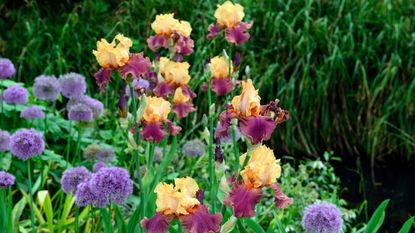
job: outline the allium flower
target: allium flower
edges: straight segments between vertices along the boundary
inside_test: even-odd
[[[144,140],[149,141],[161,142],[167,134],[164,130],[164,123],[167,123],[169,130],[172,135],[176,135],[180,132],[181,128],[176,126],[170,121],[168,119],[168,114],[170,113],[171,109],[170,103],[162,98],[158,97],[146,97],[146,105],[142,119],[144,123],[144,129],[140,132]]]
[[[182,149],[184,154],[188,156],[195,157],[200,157],[204,155],[206,146],[202,141],[198,139],[194,139],[194,140],[187,141],[183,146]]]
[[[103,162],[99,162],[95,164],[94,163],[93,170],[95,172],[97,172],[101,169],[106,167],[106,164]]]
[[[0,80],[4,80],[11,77],[15,74],[16,71],[14,66],[12,62],[9,59],[5,58],[0,58]]]
[[[49,101],[53,101],[57,100],[58,97],[61,89],[58,81],[56,77],[54,76],[49,76],[41,75],[37,77],[36,76],[35,81],[33,87],[33,93],[36,98],[42,100]]]
[[[169,44],[173,44],[175,49],[176,54],[188,55],[193,52],[194,42],[190,37],[192,29],[190,24],[186,21],[180,21],[174,18],[174,14],[173,13],[169,14],[161,14],[156,16],[155,21],[151,25],[152,29],[155,31],[156,35],[152,36],[147,39],[147,44],[151,50],[156,51],[160,48],[164,48],[169,49]]]
[[[96,144],[91,144],[87,146],[83,152],[83,155],[84,159],[91,161],[95,160],[96,158],[96,154],[101,150],[101,146],[100,146]]]
[[[76,104],[71,107],[68,113],[68,118],[69,120],[78,121],[82,121],[86,122],[94,120],[93,119],[93,113],[91,109],[91,108],[84,104],[80,103],[78,104]]]
[[[215,18],[217,19],[217,23],[214,25],[209,25],[208,31],[209,29],[208,39],[212,39],[216,36],[219,35],[223,27],[225,30],[225,38],[228,42],[240,45],[244,43],[249,39],[250,35],[246,31],[252,27],[252,23],[241,22],[245,15],[243,9],[243,7],[239,4],[234,4],[229,1],[225,1],[222,5],[218,5],[218,7],[215,13]]]
[[[14,85],[9,87],[4,91],[3,96],[3,100],[8,104],[14,104],[12,105],[19,104],[26,104],[28,101],[28,95],[29,97],[28,91],[24,88],[17,85]]]
[[[5,188],[7,188],[15,184],[15,178],[12,174],[2,171],[0,171],[0,189]]]
[[[92,112],[93,116],[92,114],[93,121],[94,120],[101,116],[103,111],[104,106],[103,105],[99,100],[92,98],[88,96],[84,95],[85,96],[72,97],[68,102],[66,108],[69,111],[74,106],[78,104],[82,104],[87,106]]]
[[[322,203],[318,203],[307,206],[304,213],[302,221],[302,225],[306,233],[341,233],[343,223],[341,211],[334,204],[328,203]]]
[[[154,162],[158,162],[162,161],[163,155],[163,148],[156,146],[154,150],[153,160]]]
[[[215,92],[217,96],[223,96],[227,94],[232,91],[235,85],[232,81],[231,79],[231,75],[233,71],[233,67],[224,56],[215,56],[217,57],[213,57],[210,61],[210,69],[212,74],[211,81],[211,85],[212,91],[214,91]]]
[[[206,205],[201,204],[201,201],[194,197],[199,190],[197,183],[190,177],[185,178],[176,178],[174,181],[175,185],[163,183],[159,183],[156,187],[154,191],[157,195],[156,204],[157,208],[156,209],[157,213],[150,219],[145,218],[141,223],[148,233],[163,233],[168,231],[170,221],[175,217],[179,219],[186,233],[199,233],[218,232],[220,229],[220,224],[222,220],[222,213],[210,214]]]
[[[133,184],[130,178],[128,171],[122,168],[114,167],[100,168],[97,173],[91,178],[89,183],[91,191],[97,196],[107,199],[107,203],[114,202],[119,204],[123,204],[126,199],[132,194],[133,190]]]
[[[66,74],[59,77],[59,82],[61,89],[63,97],[64,96],[68,98],[82,96],[84,95],[86,91],[86,87],[85,78],[83,75],[76,73],[71,72],[71,73]]]
[[[0,129],[0,152],[4,152],[9,150],[10,136],[10,134],[6,131]]]
[[[85,167],[73,167],[75,168],[68,169],[64,172],[62,176],[61,181],[62,190],[67,194],[75,193],[79,184],[88,180],[92,177],[92,173],[88,171]]]
[[[115,153],[113,149],[109,147],[101,147],[99,151],[96,154],[96,160],[103,162],[109,162],[115,159]]]
[[[77,206],[81,207],[86,206],[91,204],[95,206],[93,207],[100,208],[104,208],[108,204],[108,200],[105,197],[97,195],[96,194],[92,192],[89,181],[86,181],[79,184],[75,193],[75,202]]]
[[[45,118],[45,114],[42,109],[38,106],[31,106],[27,107],[21,112],[20,117],[25,119],[28,120],[37,119],[41,119]]]
[[[260,97],[258,94],[258,90],[256,90],[252,83],[252,80],[242,81],[242,94],[234,97],[231,106],[230,104],[226,110],[220,114],[220,122],[221,128],[215,132],[215,137],[219,138],[228,136],[228,129],[231,125],[231,118],[239,118],[239,127],[242,133],[249,138],[252,143],[256,144],[263,140],[269,140],[276,126],[284,121],[288,120],[289,116],[288,111],[282,110],[278,105],[279,100],[275,100],[267,105],[260,106]]]
[[[265,146],[262,145],[257,147],[254,151],[243,154],[240,158],[240,163],[242,167],[246,158],[250,156],[249,160],[244,168],[240,173],[242,181],[235,180],[235,176],[229,180],[233,187],[228,198],[225,199],[225,204],[232,206],[235,217],[253,217],[255,214],[255,210],[256,204],[260,201],[262,194],[262,187],[270,187],[274,189],[275,193],[275,205],[279,208],[287,208],[292,203],[292,199],[286,196],[281,190],[276,182],[281,174],[281,168],[279,164],[279,160],[276,160],[272,150]]]
[[[11,153],[15,156],[22,160],[26,160],[32,157],[41,155],[45,148],[45,146],[42,134],[33,129],[21,129],[14,133],[10,138],[10,145],[9,143]]]

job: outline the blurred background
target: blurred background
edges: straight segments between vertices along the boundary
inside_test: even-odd
[[[292,118],[279,128],[271,144],[279,154],[303,159],[322,156],[326,150],[342,159],[334,164],[345,188],[343,195],[356,206],[370,194],[369,207],[373,208],[385,198],[392,198],[391,207],[394,211],[387,221],[393,226],[395,219],[399,226],[415,209],[415,191],[413,187],[415,144],[415,64],[415,0],[261,0],[257,1],[243,0],[238,2],[245,6],[246,20],[254,22],[249,42],[240,48],[231,48],[232,53],[240,53],[242,57],[241,74],[252,78],[259,89],[264,102],[278,98],[283,108],[289,110]],[[206,58],[220,53],[219,46],[215,47],[208,43],[206,39],[208,25],[215,21],[213,14],[217,1],[182,0],[178,1],[108,1],[96,0],[74,1],[38,1],[2,0],[0,7],[0,55],[11,59],[16,65],[17,79],[30,85],[35,77],[41,74],[62,74],[73,70],[83,74],[88,78],[88,94],[99,93],[93,77],[98,67],[92,52],[99,38],[111,38],[118,33],[122,33],[134,40],[133,51],[144,51],[147,57],[151,54],[145,40],[152,34],[150,25],[156,14],[174,12],[177,18],[189,21],[193,28],[191,37],[195,40],[195,51],[188,60],[192,66],[192,79],[200,78]],[[201,108],[207,108],[204,98],[200,98],[195,105]]]

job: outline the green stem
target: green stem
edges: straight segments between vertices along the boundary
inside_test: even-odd
[[[27,161],[29,184],[29,193],[28,191],[29,197],[30,212],[31,218],[31,223],[32,233],[34,233],[36,232],[35,227],[35,222],[33,206],[32,188],[32,174],[31,165],[31,161],[29,158]]]
[[[209,176],[212,187],[210,194],[211,208],[212,212],[216,212],[216,207],[215,203],[216,199],[216,190],[215,185],[217,182],[214,170],[214,160],[213,147],[214,149],[213,140],[213,117],[214,117],[210,111],[210,108],[212,104],[211,84],[210,80],[206,83],[208,83],[208,89],[207,87],[208,96],[209,122],[209,144],[208,149],[209,161],[208,165],[209,171]]]
[[[144,191],[142,186],[141,171],[141,165],[140,165],[138,149],[134,147],[134,156],[133,156],[135,160],[137,169],[137,178],[140,191],[140,212],[139,219],[141,220],[142,216],[143,218],[145,214],[145,202]],[[132,102],[131,102],[133,106],[133,117],[134,121],[133,123],[133,127],[136,127],[137,121],[137,108],[135,99],[133,83],[132,82],[129,84],[130,88],[130,94]],[[134,132],[134,139],[137,144],[138,142],[138,132]],[[139,228],[141,233],[142,232],[142,228]]]
[[[91,206],[90,204],[90,210],[91,226],[91,233],[94,233],[95,231],[94,216],[95,218],[95,209],[92,204]]]
[[[69,166],[69,156],[71,147],[70,143],[71,145],[71,137],[72,125],[72,121],[69,121],[68,137],[68,139],[66,151],[66,170]]]
[[[6,206],[2,204],[1,206],[0,204],[0,230],[3,232],[8,232],[7,230],[7,226],[6,219],[8,219],[8,217],[6,211]],[[6,193],[5,195],[6,190],[4,189],[0,189],[0,202],[2,203],[6,203]]]
[[[7,219],[8,219],[7,223],[9,232],[14,232],[13,225],[13,219],[12,214],[13,206],[12,189],[10,186],[8,189],[8,198],[7,215]]]
[[[234,171],[238,171],[239,167],[239,153],[238,146],[236,142],[236,126],[234,125],[232,125],[232,142],[233,146],[234,160],[235,158],[234,165]]]
[[[48,119],[47,114],[47,110],[45,111],[44,126],[44,137],[46,137],[47,129],[47,117]]]
[[[77,233],[79,232],[79,208],[78,206],[74,207],[76,208],[75,213],[75,219],[74,228],[74,232]]]
[[[73,163],[76,156],[76,161],[79,165],[80,159],[80,146],[82,138],[82,131],[81,127],[78,127],[77,143],[75,152],[75,156],[72,160]]]

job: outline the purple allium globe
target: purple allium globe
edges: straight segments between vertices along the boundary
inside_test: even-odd
[[[204,155],[206,146],[202,141],[198,139],[194,139],[194,140],[187,141],[183,146],[182,149],[184,154],[191,157],[200,157]]]
[[[94,175],[90,181],[90,188],[93,193],[97,196],[106,198],[108,202],[120,204],[124,204],[123,203],[133,191],[133,184],[130,178],[128,171],[122,168],[116,167],[109,167],[105,168],[102,168]]]
[[[10,152],[15,156],[22,160],[26,160],[32,157],[41,155],[45,149],[45,145],[42,134],[33,129],[21,129],[16,132],[10,137]]]
[[[4,152],[9,150],[10,136],[10,134],[6,131],[0,129],[0,152]]]
[[[101,116],[104,107],[102,103],[100,101],[85,95],[82,96],[74,97],[69,100],[66,107],[69,112],[74,105],[79,104],[83,104],[89,107],[91,110],[93,114],[93,118],[94,120]]]
[[[9,59],[5,58],[0,58],[0,80],[4,80],[11,77],[15,74],[16,71],[14,66],[12,62]]]
[[[101,169],[106,167],[106,164],[103,162],[99,162],[95,164],[94,163],[93,170],[95,172],[97,172]]]
[[[83,155],[84,159],[91,161],[95,160],[96,159],[96,155],[101,149],[101,147],[99,145],[95,144],[91,144],[87,146],[83,152]]]
[[[71,107],[68,114],[68,118],[69,120],[78,121],[86,121],[86,122],[94,120],[93,119],[93,113],[91,109],[91,108],[84,104],[78,103],[80,104],[76,104]]]
[[[68,98],[80,96],[84,95],[86,91],[86,88],[85,77],[80,74],[71,72],[73,73],[64,74],[59,77],[59,81],[62,93],[62,95]]]
[[[88,180],[92,177],[92,173],[88,171],[85,167],[73,167],[75,168],[68,169],[64,172],[62,176],[61,181],[62,190],[67,194],[75,193],[78,185],[83,182],[87,181]]]
[[[60,92],[60,86],[58,80],[55,76],[51,76],[41,75],[37,77],[36,76],[35,81],[33,87],[33,93],[36,98],[41,100],[48,101],[54,101],[58,99]]]
[[[307,206],[304,212],[302,220],[302,225],[306,233],[340,233],[342,229],[343,222],[342,218],[342,214],[338,207],[333,204],[329,203],[321,202],[323,203],[318,203]]]
[[[115,153],[113,149],[109,147],[101,147],[99,151],[96,154],[96,160],[103,162],[109,162],[115,159]]]
[[[75,202],[77,206],[82,207],[92,204],[94,207],[99,208],[104,208],[108,204],[108,200],[105,197],[99,196],[93,193],[90,186],[90,182],[86,181],[79,184],[75,193]]]
[[[8,104],[14,104],[12,105],[21,104],[26,104],[28,101],[28,95],[29,97],[28,91],[24,88],[17,85],[12,85],[5,90],[3,94],[3,100]]]
[[[30,106],[28,107],[27,107],[21,112],[20,117],[27,120],[37,119],[41,119],[45,118],[45,114],[42,109],[38,106]]]
[[[15,184],[15,177],[9,173],[2,171],[0,171],[0,189],[5,188],[7,188]]]

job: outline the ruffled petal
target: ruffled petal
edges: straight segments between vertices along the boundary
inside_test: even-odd
[[[178,39],[175,44],[176,52],[176,53],[185,55],[189,55],[194,52],[193,51],[194,45],[194,41],[189,37],[178,34]]]
[[[172,220],[172,217],[166,216],[161,213],[156,213],[152,218],[148,219],[149,218],[144,218],[141,222],[141,226],[146,229],[146,232],[149,233],[164,233],[168,231],[170,221]]]
[[[181,216],[179,219],[186,233],[204,233],[219,232],[220,228],[220,224],[222,221],[222,213],[210,214],[208,211],[208,207],[202,204],[193,214]]]
[[[246,42],[250,38],[250,34],[245,31],[249,29],[250,29],[252,25],[252,23],[248,23],[240,22],[236,27],[230,28],[226,28],[225,31],[225,39],[231,43],[233,43],[237,45],[240,45]]]
[[[207,36],[208,39],[212,39],[220,33],[221,27],[220,25],[216,24],[211,24],[210,26],[209,24],[208,30],[209,32]]]
[[[219,79],[213,78],[211,81],[211,86],[212,90],[216,93],[217,96],[223,96],[231,92],[234,87],[234,85],[232,81],[228,78],[224,79]]]
[[[261,108],[261,112],[260,114],[264,116],[268,116],[273,117],[274,121],[278,124],[282,123],[288,120],[289,120],[289,112],[286,110],[284,110],[278,106],[279,102],[278,98],[274,101],[273,101],[266,105],[262,105]]]
[[[179,126],[174,125],[174,123],[170,121],[167,121],[168,129],[171,135],[174,136],[178,134],[178,133],[183,129]]]
[[[277,183],[273,184],[270,186],[274,189],[275,193],[275,203],[276,207],[280,209],[284,209],[286,208],[293,203],[293,199],[284,194]]]
[[[231,119],[234,117],[232,113],[227,110],[224,110],[220,115],[220,124],[216,130],[215,131],[215,135],[214,135],[216,139],[219,139],[223,137],[227,137],[228,135],[228,130],[231,125]]]
[[[192,103],[182,103],[180,104],[174,104],[173,107],[173,111],[176,115],[179,118],[183,118],[187,117],[190,112],[193,112],[197,110],[194,108]]]
[[[155,51],[162,47],[164,48],[168,48],[168,38],[164,36],[158,35],[154,35],[156,36],[152,36],[147,39],[147,43],[149,48],[153,51]]]
[[[197,96],[196,95],[193,91],[191,91],[188,85],[183,85],[182,87],[181,85],[184,94],[190,98],[193,99]]]
[[[168,98],[168,96],[172,94],[174,90],[174,87],[165,82],[161,82],[153,89],[153,93],[158,96],[164,98]]]
[[[256,144],[263,140],[269,140],[276,126],[276,124],[271,117],[261,116],[251,116],[247,117],[241,117],[240,120],[240,129],[243,134],[248,137],[253,144]]]
[[[232,183],[233,187],[228,196],[225,200],[225,205],[231,205],[233,209],[234,215],[237,217],[253,217],[255,214],[255,210],[256,204],[260,201],[262,194],[262,190],[258,188],[247,189],[243,183],[234,181]]]
[[[149,59],[150,58],[145,58],[142,53],[130,53],[129,57],[129,62],[125,65],[119,69],[121,74],[124,79],[126,79],[128,75],[130,75],[134,78],[136,79],[140,77],[141,76],[147,75],[151,67],[151,63]]]
[[[95,77],[97,85],[98,84],[100,91],[104,91],[107,84],[110,82],[112,70],[111,68],[102,68],[94,75]]]
[[[146,124],[141,132],[141,134],[144,140],[147,141],[161,142],[167,134],[164,130],[161,124],[148,123],[150,124]]]

